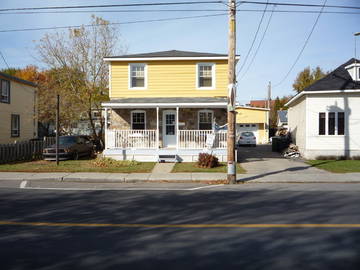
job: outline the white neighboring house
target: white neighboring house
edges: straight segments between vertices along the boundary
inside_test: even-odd
[[[302,156],[308,159],[313,159],[320,156],[360,156],[360,61],[353,58],[348,61],[320,80],[309,86],[290,100],[286,105],[289,107],[288,112],[288,122],[293,141],[298,146]]]

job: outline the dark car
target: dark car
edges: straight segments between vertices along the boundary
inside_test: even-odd
[[[87,156],[91,157],[94,152],[94,146],[87,136],[59,136],[59,160],[75,159],[76,161],[79,157],[83,157]],[[56,146],[55,144],[43,149],[43,156],[45,160],[56,160]]]

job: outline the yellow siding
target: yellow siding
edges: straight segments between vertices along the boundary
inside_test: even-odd
[[[28,140],[37,136],[37,110],[34,111],[34,107],[36,103],[36,92],[35,88],[27,85],[21,84],[10,80],[10,104],[4,103],[0,103],[0,144],[8,143],[12,143],[16,141],[21,141]],[[20,137],[11,137],[11,114],[16,114],[20,115]]]
[[[248,108],[237,108],[236,111],[237,112],[236,117],[236,123],[266,123],[267,121],[266,119],[267,115],[267,111],[261,110],[252,109]]]
[[[129,62],[111,62],[111,90],[110,99],[130,97],[218,97],[225,97],[227,94],[227,60],[205,61],[183,61],[154,61],[138,62],[147,64],[148,74],[148,86],[146,90],[129,89],[129,84],[128,80],[129,76]],[[204,63],[204,62],[215,63],[216,78],[215,83],[216,88],[211,90],[200,90],[196,89],[196,63]]]

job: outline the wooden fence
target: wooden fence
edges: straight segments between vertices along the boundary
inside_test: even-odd
[[[28,161],[33,160],[42,159],[42,155],[43,149],[55,143],[55,137],[44,137],[44,140],[38,140],[30,141],[18,142],[11,144],[0,144],[0,164],[12,162],[17,161]]]

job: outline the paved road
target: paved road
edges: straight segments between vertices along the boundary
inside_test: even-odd
[[[152,186],[144,185],[142,190],[104,191],[76,191],[9,189],[0,189],[0,249],[1,269],[303,269],[360,269],[360,228],[345,228],[337,227],[329,228],[317,227],[317,224],[360,224],[359,204],[360,206],[360,184],[291,184],[244,184],[233,186],[218,186],[207,189],[185,190],[146,190]],[[264,224],[305,224],[313,224],[309,228],[269,227]],[[171,227],[166,224],[194,224],[199,227]],[[247,228],[240,227],[244,224],[255,224]],[[147,226],[152,224],[162,225],[163,227]],[[217,228],[208,225],[219,224]],[[35,222],[47,222],[42,225]],[[256,224],[265,226],[260,228]]]

